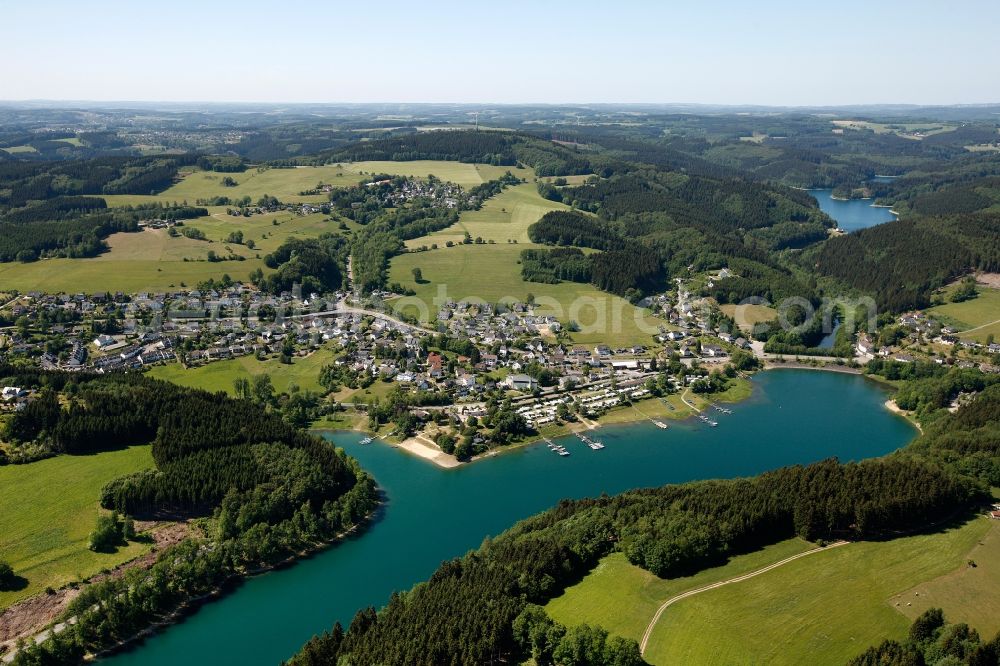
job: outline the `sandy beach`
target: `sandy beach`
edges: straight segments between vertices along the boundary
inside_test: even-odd
[[[452,456],[445,453],[425,437],[419,435],[409,438],[399,443],[391,443],[390,446],[394,446],[425,459],[443,468],[454,468],[460,466],[462,463]]]
[[[910,413],[900,408],[896,403],[894,399],[889,399],[884,403],[885,407],[894,413],[901,415],[909,421],[922,433],[922,428],[916,420],[910,417]]]

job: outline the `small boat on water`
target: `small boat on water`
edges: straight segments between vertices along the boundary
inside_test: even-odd
[[[668,425],[664,422],[656,420],[652,422],[659,428],[662,429],[668,429]]]

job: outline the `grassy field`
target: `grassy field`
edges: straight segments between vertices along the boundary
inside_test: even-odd
[[[499,244],[505,244],[512,240],[522,243],[530,243],[527,228],[536,222],[546,213],[553,210],[570,210],[563,204],[546,200],[539,196],[534,183],[525,183],[507,189],[485,203],[480,210],[463,212],[458,223],[444,230],[406,242],[407,247],[414,248],[433,244],[443,245],[449,240],[459,244],[467,231],[473,238],[480,237],[487,241],[492,240]]]
[[[424,252],[404,254],[393,259],[390,272],[390,282],[398,282],[415,290],[416,296],[397,303],[403,312],[410,312],[425,320],[435,317],[438,309],[433,300],[441,293],[446,300],[477,299],[492,303],[502,300],[525,301],[530,293],[536,297],[537,313],[555,315],[564,323],[576,320],[583,332],[572,334],[573,340],[584,344],[605,342],[613,346],[636,344],[650,344],[660,321],[645,315],[646,311],[635,307],[622,298],[603,292],[590,285],[575,283],[546,284],[526,282],[521,277],[518,262],[521,250],[533,246],[528,244],[504,244],[463,245]],[[415,283],[411,270],[416,266],[422,270],[424,283]],[[426,309],[421,313],[416,306],[403,306],[416,301],[426,304]],[[640,325],[648,326],[648,331],[641,330]]]
[[[444,181],[453,182],[464,187],[474,186],[500,177],[508,171],[521,178],[531,180],[535,177],[533,170],[506,166],[496,166],[447,161],[418,160],[401,162],[387,161],[367,161],[342,164],[345,174],[362,175],[385,174],[424,178],[431,174]]]
[[[756,324],[761,322],[770,321],[776,318],[778,313],[775,309],[767,306],[750,304],[744,305],[726,304],[720,306],[720,310],[729,317],[733,318],[741,329],[749,330]]]
[[[923,582],[932,581],[964,565],[968,555],[991,527],[986,518],[978,518],[940,533],[907,537],[885,542],[861,542],[809,556],[752,579],[694,596],[668,608],[651,636],[645,658],[652,664],[695,663],[841,664],[868,647],[888,638],[903,638],[911,621],[889,599]]]
[[[856,120],[832,120],[831,123],[841,129],[870,130],[877,134],[887,134],[892,133],[905,138],[918,138],[953,131],[958,127],[956,125],[944,123],[884,123]]]
[[[178,363],[171,363],[152,368],[149,372],[151,377],[166,380],[184,386],[202,389],[214,392],[223,391],[234,395],[233,382],[238,377],[250,378],[255,375],[264,374],[270,375],[276,391],[285,392],[293,384],[304,390],[320,391],[321,387],[318,382],[319,372],[322,367],[332,362],[334,355],[330,349],[322,348],[305,357],[295,357],[291,365],[282,364],[276,359],[260,361],[253,356],[247,356],[221,361],[217,361],[190,369],[186,369]]]
[[[28,580],[27,586],[20,590],[0,592],[0,609],[18,600],[40,593],[48,586],[57,587],[94,574],[140,555],[149,547],[135,542],[110,554],[95,553],[87,549],[87,539],[99,513],[100,488],[116,477],[152,466],[151,446],[137,446],[122,450],[85,456],[60,456],[24,465],[0,466],[0,560],[8,561],[19,576]]]
[[[942,321],[963,331],[970,329],[977,329],[967,333],[959,333],[960,337],[972,339],[983,342],[990,333],[1000,338],[1000,324],[991,324],[1000,320],[1000,289],[989,288],[980,285],[976,287],[979,295],[975,298],[961,303],[947,303],[931,308],[927,311]],[[954,286],[945,291],[945,298],[949,296]]]
[[[118,259],[107,255],[92,259],[48,259],[28,264],[14,263],[0,263],[0,284],[7,288],[23,291],[37,290],[53,293],[99,292],[120,290],[128,292],[148,291],[162,291],[185,284],[191,286],[209,278],[219,278],[226,272],[235,280],[246,280],[254,268],[264,266],[261,260],[238,262],[159,262],[151,260]]]
[[[327,194],[300,196],[299,192],[314,188],[320,182],[339,187],[349,187],[363,180],[358,174],[347,171],[339,166],[334,166],[302,167],[287,169],[250,169],[241,173],[227,173],[207,172],[196,169],[183,169],[181,180],[159,194],[153,195],[102,195],[110,207],[154,202],[169,203],[186,201],[193,206],[198,199],[205,199],[217,196],[224,196],[234,199],[249,196],[255,201],[266,193],[284,202],[320,202],[328,200]],[[222,181],[227,176],[233,178],[239,185],[232,187],[223,186]]]
[[[27,145],[20,145],[22,146],[17,146],[2,148],[1,150],[13,155],[27,153],[35,153],[38,151],[33,146]]]
[[[600,417],[599,422],[604,425],[620,423],[630,423],[647,419],[667,420],[672,419],[684,419],[692,416],[692,411],[681,399],[679,394],[670,394],[663,399],[673,407],[673,409],[668,408],[664,402],[657,398],[638,401],[629,406],[615,407]]]
[[[579,583],[548,603],[546,610],[551,617],[564,625],[571,626],[582,623],[601,626],[613,633],[639,641],[661,603],[683,592],[750,572],[809,549],[812,545],[800,539],[791,539],[751,553],[734,557],[724,565],[707,569],[691,576],[671,579],[662,579],[630,563],[622,553],[614,553],[601,560],[600,564]]]
[[[582,174],[580,175],[573,175],[557,177],[556,176],[540,177],[539,180],[550,183],[552,183],[558,179],[566,180],[566,186],[577,186],[585,184],[588,179],[597,176],[594,174]]]
[[[987,641],[1000,631],[1000,521],[990,521],[988,531],[972,548],[957,569],[907,590],[889,599],[890,604],[911,620],[933,606],[942,608],[950,621],[966,623],[978,630]]]
[[[261,258],[290,238],[310,238],[325,233],[341,233],[338,223],[328,222],[323,214],[301,216],[288,212],[246,218],[227,216],[223,210],[210,216],[187,221],[187,225],[203,231],[209,241],[195,241],[182,236],[171,237],[163,230],[148,230],[136,233],[116,233],[107,239],[110,250],[94,258],[80,259],[49,259],[26,264],[12,262],[0,264],[0,285],[21,291],[42,290],[50,292],[143,291],[160,291],[184,285],[193,286],[203,280],[228,274],[234,279],[245,279],[258,267],[269,273]],[[243,245],[225,243],[226,238],[236,230],[242,231],[245,240],[253,240],[256,247],[252,250]],[[222,257],[232,254],[246,257],[245,261],[207,262],[209,250]],[[358,226],[348,222],[350,229]]]

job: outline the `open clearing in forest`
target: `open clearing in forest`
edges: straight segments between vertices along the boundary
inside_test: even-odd
[[[741,329],[748,330],[758,323],[774,320],[778,314],[776,310],[768,306],[751,304],[742,305],[730,304],[720,305],[721,312],[734,319],[736,323]]]
[[[41,592],[47,587],[58,588],[70,582],[91,576],[144,553],[150,546],[140,543],[131,543],[114,553],[94,553],[87,548],[88,537],[100,512],[99,504],[101,490],[106,483],[122,475],[152,467],[151,446],[145,445],[114,451],[78,456],[63,455],[27,464],[0,466],[0,560],[9,562],[17,575],[27,580],[26,586],[19,590],[0,592],[0,609]]]

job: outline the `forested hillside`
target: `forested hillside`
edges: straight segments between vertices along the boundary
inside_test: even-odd
[[[163,619],[180,604],[213,590],[227,580],[257,567],[270,565],[329,540],[363,520],[377,503],[374,481],[339,449],[286,423],[279,414],[250,401],[185,388],[139,375],[98,376],[27,370],[4,365],[0,369],[3,380],[40,391],[39,397],[10,419],[3,437],[15,443],[32,443],[63,455],[79,455],[151,441],[156,468],[117,479],[104,487],[102,506],[136,517],[213,516],[203,531],[162,552],[151,570],[134,569],[124,578],[110,578],[87,587],[65,614],[79,619],[56,640],[18,653],[14,664],[79,662],[84,654],[102,650]]]
[[[950,215],[938,217],[917,217],[877,226],[851,234],[831,239],[806,258],[819,273],[833,277],[852,288],[873,295],[880,306],[895,312],[927,306],[933,290],[972,270],[1000,271],[1000,214],[980,213]]]
[[[577,212],[550,212],[529,229],[529,237],[536,243],[604,250],[587,258],[588,271],[556,267],[569,259],[568,255],[522,257],[522,275],[528,280],[551,281],[559,275],[574,275],[577,281],[588,281],[613,293],[636,296],[662,289],[669,277],[726,267],[736,274],[720,282],[712,294],[721,302],[737,302],[752,295],[773,301],[786,296],[814,297],[814,289],[795,277],[778,254],[779,250],[802,247],[826,238],[833,221],[818,210],[815,199],[806,193],[778,186],[765,188],[742,180],[723,180],[654,171],[640,171],[559,189],[546,185],[539,186],[545,195],[597,215],[593,217]],[[537,261],[549,261],[544,268]]]

